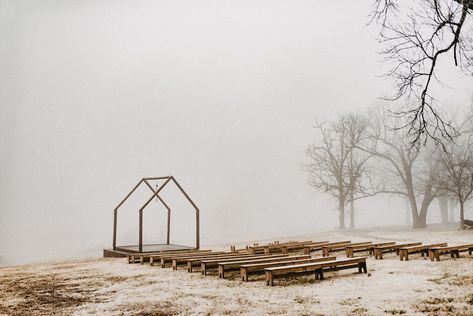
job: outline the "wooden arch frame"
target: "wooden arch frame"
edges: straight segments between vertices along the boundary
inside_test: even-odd
[[[200,249],[200,240],[199,209],[182,187],[173,176],[166,176],[164,177],[154,177],[142,178],[135,186],[117,206],[114,210],[113,237],[113,250],[117,249],[116,243],[117,235],[117,220],[118,210],[125,202],[136,190],[141,185],[144,183],[153,193],[152,195],[139,210],[139,242],[138,247],[140,253],[143,249],[143,211],[154,198],[157,198],[164,206],[168,210],[167,225],[167,244],[170,245],[170,229],[171,209],[168,205],[159,195],[161,191],[171,180],[194,208],[196,212],[196,249]],[[153,180],[165,180],[164,183],[155,190],[149,182]]]

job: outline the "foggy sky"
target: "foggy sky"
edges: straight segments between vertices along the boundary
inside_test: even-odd
[[[315,140],[314,120],[351,110],[367,108],[390,89],[392,82],[380,78],[385,69],[377,52],[376,28],[367,26],[370,1],[136,1],[0,1],[0,236],[0,264],[99,255],[102,248],[111,246],[113,209],[142,176],[174,175],[200,207],[202,244],[207,244],[281,236],[336,227],[336,203],[326,195],[316,194],[306,184],[306,175],[302,170],[306,147]],[[363,225],[403,224],[405,213],[400,202],[388,206],[380,199],[360,204],[359,222]],[[122,243],[137,243],[137,203],[130,204],[120,224]],[[172,230],[185,243],[194,236],[186,227],[193,227],[192,209],[187,211],[192,217],[181,215],[181,223]],[[446,100],[463,102],[467,96],[452,88],[446,92]],[[455,71],[450,75],[459,90],[469,84]]]

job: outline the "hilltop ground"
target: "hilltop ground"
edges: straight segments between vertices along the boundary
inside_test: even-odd
[[[213,315],[280,315],[375,315],[458,314],[473,315],[473,259],[463,252],[460,259],[446,258],[440,262],[431,262],[415,254],[409,262],[400,262],[396,255],[387,255],[384,260],[368,259],[368,274],[356,274],[351,270],[327,273],[325,281],[316,281],[313,275],[284,280],[276,280],[276,287],[268,287],[259,279],[244,284],[235,277],[223,280],[210,276],[136,264],[131,266],[122,259],[99,259],[50,263],[0,268],[0,315]],[[392,229],[388,232],[374,229],[362,231],[321,233],[296,237],[297,239],[326,240],[343,240],[349,238],[353,241],[378,240],[437,242],[446,241],[450,244],[472,242],[473,231],[438,231],[434,229],[410,231]]]

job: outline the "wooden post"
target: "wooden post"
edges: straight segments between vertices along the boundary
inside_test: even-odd
[[[199,211],[200,210],[196,209],[196,249],[200,249],[200,224]]]
[[[116,250],[116,245],[117,229],[117,209],[114,209],[114,216],[113,233],[113,250]]]
[[[117,206],[114,210],[114,220],[113,239],[113,249],[116,250],[116,243],[117,225],[117,212],[118,210],[125,202],[135,191],[141,184],[143,181],[143,179],[142,178],[135,186],[126,196]]]
[[[169,209],[168,208],[167,224],[167,245],[171,244],[170,243],[170,224],[171,218],[170,220],[171,214],[171,210]]]
[[[143,209],[140,209],[139,212],[139,252],[141,253],[143,249],[142,250],[143,246]]]
[[[191,204],[194,208],[196,212],[196,249],[199,249],[200,247],[200,234],[199,213],[199,209],[193,201],[189,196],[184,190],[181,186],[175,179],[172,175],[171,178],[178,188],[184,195],[185,197]]]

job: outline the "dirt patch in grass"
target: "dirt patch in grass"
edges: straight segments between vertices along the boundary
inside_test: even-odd
[[[170,316],[177,315],[181,312],[177,308],[173,306],[170,302],[166,301],[167,302],[156,302],[136,303],[122,304],[116,307],[119,307],[115,310],[121,312],[121,315],[138,316]]]
[[[454,298],[443,298],[431,297],[433,298],[426,299],[421,301],[417,304],[414,307],[417,312],[428,313],[452,313],[455,311],[455,307],[453,306]]]
[[[0,312],[9,315],[34,315],[63,314],[72,308],[88,303],[95,302],[102,302],[101,297],[93,293],[100,287],[100,283],[92,276],[88,278],[83,278],[79,281],[76,279],[72,280],[62,277],[57,274],[45,274],[17,273],[6,276],[3,276],[0,281]]]
[[[406,310],[398,309],[388,309],[390,310],[385,310],[383,311],[387,314],[395,315],[399,315],[406,314]]]
[[[441,284],[446,284],[454,286],[469,286],[473,285],[473,276],[462,276],[454,274],[444,273],[441,277],[437,278],[428,279],[428,281],[430,281],[440,285]]]

